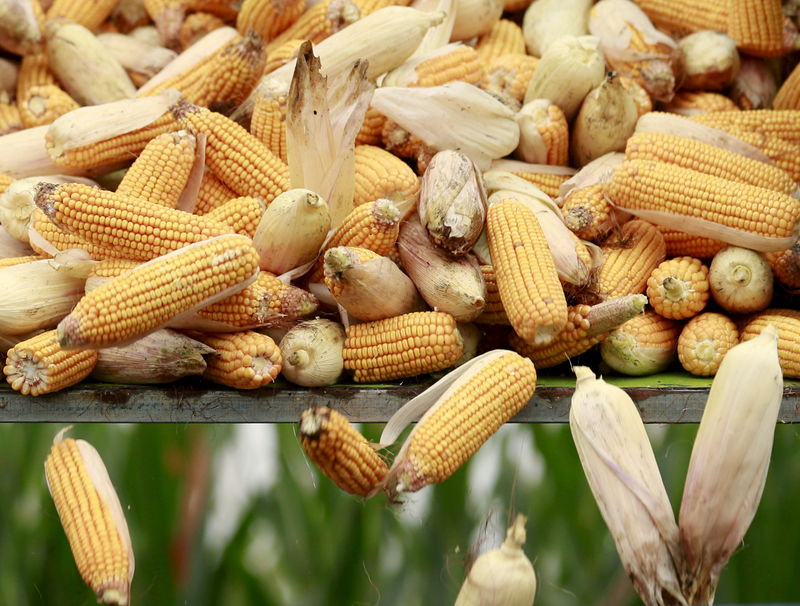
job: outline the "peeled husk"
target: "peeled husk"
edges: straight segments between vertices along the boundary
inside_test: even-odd
[[[592,0],[536,0],[528,6],[525,12],[522,25],[524,37],[528,54],[538,57],[542,56],[555,40],[566,35],[577,37],[588,34],[588,18]]]
[[[295,384],[308,387],[319,387],[335,384],[343,370],[343,359],[342,355],[345,339],[345,332],[341,324],[325,319],[316,319],[303,322],[290,329],[280,341],[279,347],[283,360],[282,373],[285,378]]]
[[[96,37],[104,47],[120,64],[124,68],[135,85],[141,86],[154,76],[178,56],[175,52],[162,46],[154,46],[128,35],[116,33],[101,33]]]
[[[740,60],[740,68],[727,95],[741,108],[746,110],[770,108],[777,91],[777,84],[776,79],[767,61],[753,57],[743,56]]]
[[[503,12],[504,0],[454,0],[455,19],[451,35],[451,40],[456,41],[468,40],[488,33],[499,20]]]
[[[751,250],[733,246],[729,246],[716,253],[710,265],[708,279],[712,296],[717,303],[725,310],[732,313],[750,313],[760,311],[768,307],[772,299],[774,280],[772,269],[763,255]]]
[[[4,258],[28,256],[36,254],[29,245],[11,236],[3,225],[0,225],[0,258]]]

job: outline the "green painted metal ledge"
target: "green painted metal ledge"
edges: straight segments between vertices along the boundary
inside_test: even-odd
[[[401,382],[383,385],[339,385],[323,388],[305,389],[281,382],[256,390],[236,390],[197,380],[188,380],[160,386],[143,386],[85,383],[57,393],[34,397],[22,395],[5,386],[0,387],[0,423],[30,422],[79,423],[86,422],[141,423],[296,423],[302,411],[311,406],[329,406],[337,409],[354,422],[385,422],[399,407],[433,383],[432,379],[424,382]],[[608,382],[624,388],[636,403],[645,423],[696,423],[700,420],[711,383],[710,379],[698,379],[685,374],[676,373],[640,378],[607,377]],[[526,423],[564,423],[568,421],[570,399],[574,389],[574,378],[566,377],[541,377],[532,401],[512,421]],[[800,423],[800,382],[787,380],[779,419],[781,423]]]

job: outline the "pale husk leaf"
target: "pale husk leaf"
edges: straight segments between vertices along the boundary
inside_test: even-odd
[[[528,6],[525,12],[522,25],[525,42],[528,53],[539,58],[555,40],[562,36],[567,35],[576,37],[588,34],[588,18],[592,0],[536,0]]]
[[[319,387],[335,384],[343,370],[343,350],[345,339],[345,329],[338,323],[325,319],[316,319],[303,322],[290,329],[280,341],[279,346],[283,359],[282,374],[289,382],[308,387]]]

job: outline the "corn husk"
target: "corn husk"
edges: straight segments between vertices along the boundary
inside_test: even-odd
[[[717,253],[712,260],[709,269],[708,280],[712,296],[719,306],[731,313],[753,313],[767,308],[772,300],[774,281],[772,269],[764,256],[752,250],[729,245]]]
[[[481,554],[472,565],[456,599],[455,606],[533,606],[537,583],[533,566],[521,548],[526,540],[525,523],[527,518],[519,513],[513,524],[508,528],[504,542],[500,547]]]
[[[372,100],[372,106],[428,145],[437,150],[457,149],[468,157],[482,170],[486,170],[492,160],[508,155],[517,147],[519,139],[519,129],[514,119],[514,112],[504,104],[476,86],[460,81],[455,81],[434,87],[383,87],[376,90]],[[448,128],[441,128],[441,124],[447,124]]]
[[[144,4],[144,0],[119,0],[114,7],[110,16],[110,20],[119,31],[126,33],[148,23],[150,19]]]
[[[11,60],[3,58],[0,58],[0,94],[5,93],[9,99],[15,99],[19,69],[19,65]]]
[[[729,86],[737,76],[740,66],[740,60],[735,41],[725,33],[708,30],[703,30],[691,34],[679,40],[679,46],[683,55],[683,66],[684,78],[680,87],[684,89],[707,90],[721,90]]]
[[[503,12],[503,0],[454,0],[455,19],[452,30],[451,41],[462,41],[483,35],[489,32],[499,20]]]
[[[633,400],[621,389],[596,378],[589,368],[577,365],[574,369],[577,381],[571,404],[569,422],[574,442],[591,490],[616,546],[621,561],[637,592],[647,606],[662,606],[687,603],[682,596],[679,577],[682,563],[677,524],[646,431]]]
[[[177,57],[177,53],[162,46],[154,46],[128,35],[113,33],[100,33],[97,38],[110,55],[126,70],[134,85],[139,86],[143,85]]]
[[[541,57],[554,41],[565,35],[577,37],[588,34],[588,18],[592,0],[536,0],[528,6],[525,12],[522,25],[527,52],[536,57]]]
[[[549,156],[552,152],[542,135],[542,131],[551,128],[554,122],[549,115],[553,104],[547,99],[533,99],[524,104],[515,115],[515,119],[520,128],[520,138],[518,147],[515,151],[515,155],[527,163],[536,164],[547,164]],[[568,137],[565,124],[561,123],[564,127],[564,137]],[[556,112],[558,114],[562,113],[559,107]],[[557,127],[560,122],[556,122]]]
[[[475,323],[469,323],[457,322],[457,328],[462,339],[463,347],[463,354],[454,364],[453,368],[459,367],[468,362],[478,355],[478,349],[484,334],[483,330]]]
[[[134,97],[136,93],[136,89],[124,69],[90,30],[76,23],[64,23],[57,21],[49,21],[46,27],[47,41],[47,51],[49,66],[63,86],[66,92],[81,105],[96,105]]]
[[[426,231],[417,217],[413,217],[401,226],[398,245],[401,262],[405,271],[414,283],[422,297],[432,309],[449,313],[459,322],[469,322],[477,318],[485,307],[486,287],[477,259],[471,255],[452,257],[445,250],[434,245],[428,237]]]
[[[777,352],[778,330],[769,324],[757,338],[734,346],[725,356],[713,381],[692,450],[679,516],[680,538],[686,561],[683,579],[685,596],[689,604],[711,604],[713,600],[719,575],[731,556],[739,547],[756,512],[766,480],[776,423],[783,395],[783,380]]]
[[[564,113],[567,121],[571,121],[578,111],[586,95],[601,83],[605,75],[605,60],[599,48],[599,39],[593,36],[562,36],[551,44],[538,63],[524,96],[524,103],[541,98],[548,99],[560,107]]]
[[[49,125],[30,128],[0,136],[0,172],[18,178],[41,175],[66,174],[83,174],[84,171],[62,167],[55,164],[48,153],[45,144],[45,137],[48,132]]]
[[[152,25],[142,25],[130,31],[129,35],[136,39],[154,46],[163,46],[163,40],[156,27]]]
[[[345,330],[339,323],[324,319],[316,319],[303,322],[290,329],[280,341],[279,346],[283,359],[282,374],[286,379],[295,384],[308,387],[320,387],[335,384],[343,370],[343,358],[342,354],[345,340]]]
[[[0,258],[22,257],[36,254],[31,247],[27,244],[10,235],[4,225],[0,225]]]
[[[615,152],[610,152],[597,158],[586,164],[570,178],[561,184],[559,188],[559,195],[556,201],[559,206],[563,206],[564,201],[572,191],[600,183],[606,181],[611,175],[615,167],[622,163],[625,156],[623,153]]]
[[[740,60],[740,68],[734,80],[728,93],[730,97],[740,108],[745,110],[770,108],[777,91],[777,84],[776,79],[767,61],[753,57],[743,56]]]
[[[200,342],[169,329],[160,329],[125,346],[104,348],[98,351],[98,360],[91,374],[92,379],[104,382],[126,384],[156,384],[169,383],[187,376],[203,374],[207,366],[203,355],[213,354],[215,350]]]
[[[680,322],[660,317],[653,311],[648,311],[633,318],[612,331],[599,347],[602,360],[615,371],[629,376],[644,376],[663,372],[673,361],[677,352],[677,343],[682,326]]]
[[[44,37],[40,27],[40,23],[35,9],[31,0],[0,0],[0,47],[17,55],[31,54],[37,52],[44,43]]]
[[[486,196],[481,175],[474,164],[466,155],[454,150],[445,150],[435,154],[421,180],[419,201],[417,210],[421,221],[433,242],[455,255],[463,255],[471,249],[482,231],[486,216]]]
[[[310,262],[315,259],[330,229],[330,216],[328,205],[319,195],[307,189],[291,189],[276,197],[267,208],[260,221],[253,238],[253,243],[260,256],[261,268],[279,275]]]

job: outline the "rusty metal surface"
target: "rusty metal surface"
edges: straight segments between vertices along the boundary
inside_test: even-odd
[[[0,387],[0,423],[29,422],[77,423],[84,422],[145,423],[294,423],[306,407],[324,405],[335,407],[355,422],[384,422],[404,403],[428,387],[428,383],[385,386],[337,386],[325,388],[305,389],[289,386],[272,386],[253,391],[226,389],[216,385],[200,383],[180,383],[161,386],[122,386],[102,384],[83,384],[61,392],[36,397],[24,396],[5,386]],[[625,389],[636,402],[645,423],[699,423],[708,392],[707,388],[682,388],[630,387]],[[514,418],[512,422],[541,423],[564,423],[568,421],[569,405],[573,387],[539,387],[529,405]],[[800,423],[800,386],[786,387],[779,419],[782,423]]]

